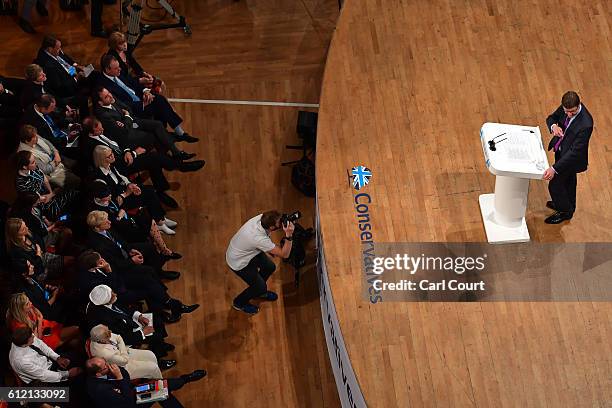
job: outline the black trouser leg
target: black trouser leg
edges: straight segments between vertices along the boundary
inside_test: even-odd
[[[161,121],[157,120],[143,119],[138,119],[137,123],[140,129],[144,130],[153,134],[158,142],[168,150],[169,150],[174,154],[178,153],[179,151],[174,142],[175,142],[171,135],[167,132],[164,125]]]
[[[567,190],[568,188],[568,195],[570,203],[570,213],[574,213],[576,209],[576,201],[577,179],[577,175],[576,173],[572,173],[568,179]]]
[[[240,278],[250,285],[233,300],[236,305],[243,306],[255,297],[265,294],[267,290],[267,286],[266,281],[276,268],[274,264],[266,254],[262,252],[251,260],[247,266],[239,271],[234,271]]]
[[[160,159],[160,155],[155,152],[147,152],[147,153],[139,155],[135,158],[131,166],[127,167],[132,173],[144,170],[148,171],[153,185],[156,191],[165,191],[169,189],[169,184],[162,170],[162,163]]]
[[[167,100],[163,95],[155,95],[154,101],[145,108],[145,113],[149,113],[153,115],[153,117],[161,122],[164,127],[168,124],[173,129],[182,123],[182,118],[175,112],[173,108]]]
[[[144,260],[144,265],[150,267],[156,272],[161,271],[163,265],[163,261],[161,257],[155,248],[154,245],[148,242],[142,242],[138,243],[132,243],[131,246],[141,252],[143,256]]]
[[[561,173],[555,175],[548,185],[550,195],[557,211],[567,213],[572,213],[575,207],[576,175],[575,173]]]

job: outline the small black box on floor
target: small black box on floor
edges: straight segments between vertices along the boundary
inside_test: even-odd
[[[297,132],[300,137],[304,139],[304,144],[306,147],[310,147],[314,148],[316,145],[316,138],[317,126],[318,114],[314,112],[299,111],[297,125]]]

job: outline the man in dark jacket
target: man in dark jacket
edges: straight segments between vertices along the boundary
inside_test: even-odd
[[[546,206],[555,212],[544,220],[549,224],[557,224],[572,218],[576,208],[576,198],[577,174],[586,171],[588,166],[588,147],[593,128],[593,119],[585,105],[581,104],[579,96],[573,91],[567,91],[562,98],[561,105],[547,119],[547,125],[553,137],[549,143],[548,150],[554,150],[555,158],[555,164],[545,171],[543,178],[549,181],[549,190],[552,200],[547,202]]]
[[[128,373],[125,369],[114,364],[109,364],[102,358],[96,357],[86,361],[86,370],[88,374],[87,385],[88,393],[96,407],[105,408],[132,408],[143,407],[148,408],[154,405],[154,403],[136,404],[136,398],[135,391],[130,381],[131,379]],[[183,375],[177,378],[171,378],[167,379],[169,395],[167,399],[158,403],[165,408],[180,408],[184,406],[173,396],[171,392],[180,389],[187,383],[196,381],[204,378],[207,374],[205,370],[196,370],[189,374]]]
[[[97,252],[89,250],[81,254],[78,261],[79,269],[79,292],[87,297],[92,289],[99,285],[109,286],[117,295],[120,302],[124,304],[129,304],[145,300],[150,310],[158,314],[167,308],[171,311],[170,315],[163,313],[166,323],[173,323],[178,321],[183,313],[190,313],[197,309],[199,305],[185,305],[179,300],[170,297],[165,286],[148,275],[124,275],[113,271],[111,265]]]

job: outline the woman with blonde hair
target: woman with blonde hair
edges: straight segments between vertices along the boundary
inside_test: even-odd
[[[102,323],[93,327],[90,332],[90,338],[89,351],[92,357],[98,357],[103,358],[110,364],[115,364],[126,369],[131,378],[163,379],[155,354],[149,350],[134,349],[125,345],[123,338],[119,335],[111,332],[109,328]],[[162,360],[164,369],[170,368],[177,363],[173,360]]]
[[[70,348],[77,349],[81,347],[82,341],[81,335],[77,326],[63,327],[63,325],[57,322],[44,319],[40,311],[32,304],[27,296],[23,293],[17,293],[10,296],[7,306],[6,319],[7,325],[11,331],[21,327],[28,327],[32,330],[33,334],[54,350],[62,346],[66,346]]]
[[[5,238],[8,255],[14,267],[25,264],[28,260],[34,267],[34,275],[38,281],[45,281],[49,270],[56,273],[62,270],[62,258],[58,255],[52,254],[48,254],[43,250],[44,246],[43,242],[33,237],[25,222],[19,218],[10,218],[6,220],[5,229]]]
[[[94,172],[94,178],[103,182],[109,187],[113,199],[119,207],[127,212],[146,208],[150,215],[157,225],[159,230],[170,235],[174,235],[175,231],[171,229],[177,226],[176,222],[165,217],[165,212],[162,207],[159,199],[152,186],[133,183],[126,177],[120,173],[114,165],[115,159],[112,149],[106,146],[99,145],[94,148],[93,156],[95,169]]]

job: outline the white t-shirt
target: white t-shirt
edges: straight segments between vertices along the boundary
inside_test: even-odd
[[[236,271],[240,270],[247,266],[251,259],[258,255],[261,252],[270,252],[275,246],[268,234],[261,224],[261,220],[262,214],[259,214],[246,222],[233,237],[230,242],[226,252],[226,261],[230,268]]]

